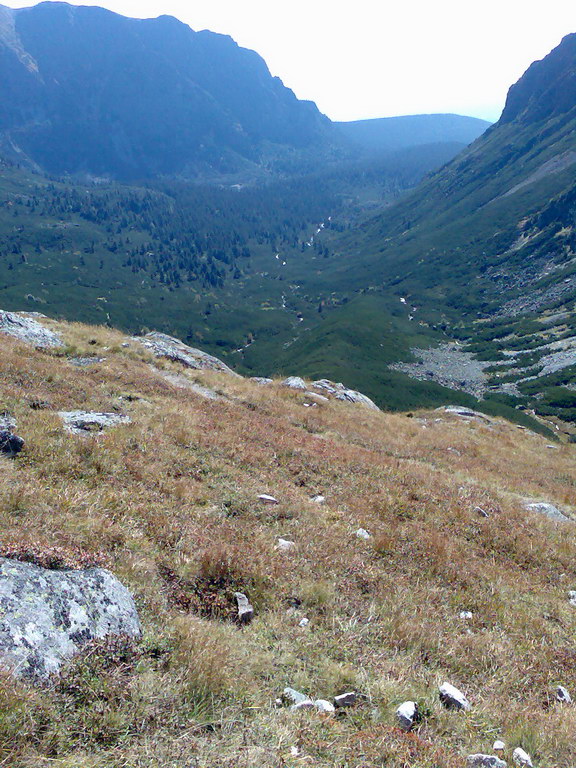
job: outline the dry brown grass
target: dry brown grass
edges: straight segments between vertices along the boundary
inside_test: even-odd
[[[444,767],[462,765],[466,753],[488,751],[496,736],[528,750],[540,765],[569,767],[576,759],[576,709],[553,704],[553,687],[560,682],[576,693],[575,650],[576,611],[567,601],[567,591],[576,587],[576,532],[571,524],[560,525],[522,510],[523,497],[541,498],[576,510],[573,446],[545,449],[546,440],[500,421],[489,427],[435,414],[410,419],[338,403],[304,409],[301,394],[212,373],[182,372],[176,364],[156,360],[156,367],[177,372],[226,395],[213,402],[169,383],[151,368],[149,354],[114,331],[67,324],[60,327],[73,354],[94,354],[107,359],[87,368],[74,368],[63,354],[37,352],[5,338],[0,353],[0,409],[13,412],[27,449],[16,461],[0,460],[1,554],[13,554],[49,565],[104,561],[134,591],[145,630],[144,640],[130,664],[106,666],[98,648],[74,662],[66,678],[75,684],[37,691],[5,678],[0,685],[0,765],[99,768],[178,766],[339,766]],[[276,709],[272,704],[286,684],[324,699],[354,687],[364,694],[364,703],[336,718]],[[128,412],[133,422],[98,436],[76,437],[64,432],[56,411],[76,408]],[[475,706],[469,715],[445,712],[438,702],[435,686],[446,679],[466,691]],[[407,697],[418,700],[426,715],[416,734],[407,736],[394,729],[394,708]],[[246,629],[233,624],[235,589],[247,592],[258,614]],[[296,549],[282,554],[275,547],[278,536],[294,540]],[[259,493],[271,493],[282,502],[277,507],[258,503]],[[374,534],[368,542],[354,536],[360,525]],[[459,620],[460,610],[472,610],[472,621]],[[327,497],[324,505],[310,501],[317,492]]]

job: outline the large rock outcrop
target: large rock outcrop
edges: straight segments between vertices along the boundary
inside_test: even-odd
[[[58,412],[58,414],[63,421],[66,429],[73,434],[99,433],[108,428],[124,424],[128,424],[131,420],[127,415],[119,413],[93,412],[81,411]]]
[[[76,571],[63,571],[49,570],[33,564],[0,557],[0,665],[17,676],[38,682],[45,680],[59,671],[63,662],[77,653],[86,642],[112,635],[123,635],[138,639],[141,632],[138,614],[131,594],[110,571],[95,567]]]
[[[177,338],[158,332],[151,332],[142,337],[134,338],[152,352],[157,357],[163,357],[180,363],[188,368],[200,370],[212,370],[238,376],[235,372],[219,359],[199,349],[190,347]]]
[[[7,334],[35,347],[48,348],[63,346],[63,343],[59,336],[44,326],[30,315],[8,312],[0,310],[0,333]]]
[[[355,390],[350,389],[341,383],[336,383],[326,379],[322,379],[312,383],[312,387],[319,389],[332,395],[335,399],[346,402],[357,403],[364,405],[374,410],[380,410],[376,404],[367,396]]]

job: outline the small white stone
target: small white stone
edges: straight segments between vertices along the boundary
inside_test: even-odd
[[[294,549],[296,545],[293,541],[287,540],[282,538],[278,538],[277,545],[277,549],[281,551],[288,551]]]
[[[322,495],[316,495],[311,498],[311,501],[316,503],[321,504],[325,502],[325,497]]]
[[[315,707],[315,703],[312,700],[308,699],[307,700],[299,702],[295,704],[290,707],[291,710],[295,711],[303,709],[311,709]]]
[[[471,620],[473,617],[473,613],[470,611],[461,611],[459,615],[459,618],[463,620]]]
[[[506,747],[506,745],[504,741],[500,740],[496,740],[493,745],[493,750],[498,752],[500,751],[504,751]]]
[[[299,705],[305,704],[311,707],[313,703],[309,697],[302,693],[288,686],[284,688],[282,696],[282,700],[285,702],[290,703],[293,707]]]
[[[533,766],[531,758],[522,748],[518,747],[513,752],[512,756],[515,763],[520,766],[527,766],[530,768]]]
[[[299,627],[303,628],[308,626],[309,622],[309,619],[307,618],[303,618],[299,623]]]
[[[439,687],[439,694],[441,702],[448,708],[462,710],[469,710],[471,706],[465,695],[452,685],[446,682]]]
[[[576,591],[573,590],[568,593],[569,600],[570,604],[576,606]]]
[[[313,702],[315,708],[319,711],[323,713],[330,714],[335,712],[335,708],[332,703],[326,700],[319,699]]]
[[[356,532],[356,536],[359,538],[366,540],[372,538],[371,534],[366,530],[363,528],[359,528]]]
[[[572,701],[570,694],[565,687],[561,685],[557,687],[556,694],[556,700],[561,703],[569,704],[573,702]]]
[[[414,701],[406,701],[399,706],[396,711],[396,717],[400,727],[405,731],[409,731],[414,725],[417,715],[418,710],[417,705]]]
[[[262,494],[258,496],[258,500],[264,503],[271,504],[278,504],[279,502],[276,498],[270,495],[266,494]]]
[[[290,750],[291,756],[296,757],[297,757],[300,755],[300,751],[297,746],[292,746]]]

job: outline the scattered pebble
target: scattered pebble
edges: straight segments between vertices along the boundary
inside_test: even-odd
[[[439,688],[439,694],[441,702],[447,708],[467,711],[471,708],[470,702],[467,700],[466,696],[455,687],[449,683],[445,682]]]
[[[569,692],[565,687],[561,685],[557,687],[556,694],[556,701],[567,704],[571,704],[572,700]]]
[[[520,766],[527,766],[531,768],[533,764],[530,756],[522,748],[518,747],[513,752],[512,756],[515,763]]]
[[[507,768],[507,763],[496,756],[481,754],[472,754],[467,757],[466,762],[467,768]]]
[[[461,611],[459,615],[459,618],[463,620],[471,620],[473,617],[473,613],[470,611]]]
[[[282,700],[289,704],[294,705],[301,704],[305,702],[310,702],[311,705],[312,703],[310,698],[304,694],[288,686],[284,688],[282,696]]]
[[[322,495],[316,495],[311,498],[311,501],[316,503],[321,504],[325,502],[325,497]]]
[[[399,706],[396,711],[396,717],[400,727],[401,728],[406,731],[411,730],[417,720],[418,714],[418,709],[417,704],[413,701],[406,701]]]
[[[299,623],[299,627],[303,628],[308,626],[309,624],[309,619],[307,618],[302,618],[300,622]]]
[[[315,706],[314,702],[310,699],[306,699],[294,704],[289,708],[292,710],[311,709]]]
[[[264,503],[271,504],[278,504],[279,502],[276,498],[270,495],[266,494],[261,494],[258,496],[258,500]]]
[[[288,551],[294,549],[296,545],[293,541],[287,540],[282,538],[278,538],[277,545],[277,549],[281,551]]]
[[[363,528],[359,528],[356,532],[356,536],[359,538],[366,540],[367,540],[373,537],[372,536],[368,531]]]
[[[251,622],[254,616],[254,610],[247,597],[245,594],[236,591],[234,595],[237,602],[238,608],[238,619],[241,624],[247,624]]]
[[[358,696],[355,691],[349,691],[351,692],[346,692],[335,697],[334,698],[334,705],[339,708],[353,706],[357,702]]]
[[[493,750],[499,752],[500,752],[505,750],[506,746],[505,742],[501,740],[496,740],[493,745]]]

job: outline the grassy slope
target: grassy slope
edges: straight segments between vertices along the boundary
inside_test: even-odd
[[[147,354],[113,330],[63,324],[68,353],[97,353],[106,361],[83,370],[72,367],[63,354],[37,352],[4,337],[0,354],[0,404],[15,415],[27,449],[16,461],[0,460],[1,551],[35,552],[38,557],[59,546],[71,564],[82,554],[105,562],[135,593],[144,628],[144,641],[138,649],[94,647],[50,689],[31,689],[4,676],[0,686],[0,763],[28,768],[49,764],[55,768],[156,768],[167,765],[272,768],[308,763],[321,767],[358,765],[423,768],[461,766],[467,753],[489,751],[497,735],[531,753],[536,764],[567,767],[576,761],[574,709],[553,704],[554,686],[561,683],[576,691],[573,641],[576,610],[568,604],[567,591],[576,587],[576,535],[574,525],[559,525],[523,511],[520,497],[540,498],[576,510],[573,446],[546,449],[544,440],[502,421],[486,427],[428,413],[411,419],[338,403],[304,409],[302,394],[211,373],[186,373],[228,396],[217,403],[170,385],[149,367]],[[286,684],[324,698],[354,688],[366,695],[365,702],[335,718],[274,708],[273,701]],[[54,410],[78,408],[128,411],[133,422],[99,438],[66,435]],[[438,703],[434,686],[446,679],[463,689],[474,703],[470,714],[446,713]],[[393,709],[406,698],[417,699],[427,715],[415,735],[405,736],[394,727]],[[256,621],[242,632],[231,623],[233,590],[245,589],[257,609]],[[289,555],[274,549],[278,535],[293,539],[298,547]],[[281,500],[277,507],[259,506],[256,496],[267,491]],[[374,533],[369,543],[354,537],[359,525]],[[469,624],[458,619],[461,609],[474,612]],[[316,492],[327,496],[324,506],[309,501]],[[45,410],[30,409],[31,401],[47,401]],[[304,615],[311,619],[308,629],[297,626]]]

